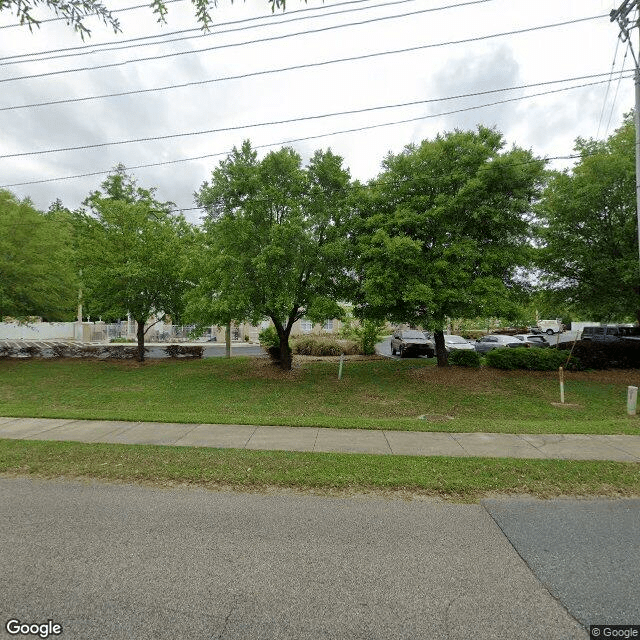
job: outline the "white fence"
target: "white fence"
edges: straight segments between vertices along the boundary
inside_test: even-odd
[[[59,322],[55,323],[41,322],[25,324],[17,323],[3,323],[0,323],[0,339],[11,340],[83,340],[83,328],[86,323],[81,324],[76,322]]]

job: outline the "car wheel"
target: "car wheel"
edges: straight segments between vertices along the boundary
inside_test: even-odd
[[[394,357],[397,353],[397,351],[395,347],[392,347],[391,350],[392,355],[394,355]]]
[[[401,345],[399,348],[399,354],[400,358],[404,358],[404,349]]]
[[[553,329],[550,328],[546,330],[546,334],[551,336],[551,335],[555,334],[554,333]]]

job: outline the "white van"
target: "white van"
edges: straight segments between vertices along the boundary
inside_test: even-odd
[[[566,329],[562,322],[561,318],[557,318],[552,320],[540,320],[537,322],[537,326],[540,331],[550,335],[557,333],[561,333]]]

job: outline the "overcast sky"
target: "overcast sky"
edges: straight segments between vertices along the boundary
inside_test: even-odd
[[[192,195],[231,149],[249,138],[262,156],[288,141],[307,160],[315,149],[329,147],[343,158],[353,177],[365,181],[377,175],[385,155],[446,131],[491,125],[503,133],[509,146],[515,144],[547,157],[570,156],[576,137],[603,138],[612,133],[633,105],[633,79],[618,80],[618,71],[633,68],[633,61],[607,14],[621,3],[608,0],[417,0],[287,1],[287,12],[273,15],[267,0],[221,1],[213,10],[216,26],[203,38],[189,1],[170,2],[166,25],[159,25],[148,7],[117,13],[123,32],[117,35],[95,20],[88,22],[93,36],[84,43],[64,22],[47,22],[30,34],[28,27],[15,27],[15,14],[0,12],[0,157],[0,175],[0,184],[21,198],[29,196],[41,210],[59,197],[68,208],[76,208],[118,162],[128,167],[182,161],[159,166],[131,168],[141,187],[157,187],[157,198],[175,202],[192,222],[200,218]],[[161,139],[46,153],[51,150],[134,140],[141,138]],[[134,6],[142,0],[105,1],[112,10]],[[418,102],[411,105],[340,115],[329,114]],[[92,99],[45,106],[24,106],[79,98]],[[553,161],[555,168],[571,166],[571,159]],[[128,95],[95,98],[107,94],[139,91]],[[124,42],[152,35],[171,42],[152,39]],[[112,48],[152,42],[151,46]],[[637,31],[632,38],[637,52]],[[474,97],[455,97],[484,92]]]

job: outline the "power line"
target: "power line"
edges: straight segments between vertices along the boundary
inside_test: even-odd
[[[432,114],[372,125],[365,125],[342,130],[291,139],[283,141],[254,146],[255,149],[267,148],[339,135],[353,133],[425,120],[474,110],[540,96],[553,94],[573,89],[606,83],[607,80],[533,94],[526,96],[518,97],[449,111],[437,114]],[[54,178],[1,185],[0,188],[5,188],[53,182],[107,174],[112,170],[103,170],[94,172]],[[229,152],[225,151],[192,157],[138,165],[127,167],[129,170],[162,166],[222,156]],[[229,131],[239,127],[222,130]]]
[[[184,51],[100,65],[40,73],[10,78],[0,79],[0,83],[53,76],[84,71],[91,71],[118,67],[137,62],[154,61],[184,55],[190,55],[199,53],[279,40],[302,35],[306,35],[370,23],[400,17],[405,17],[412,14],[403,14],[394,16],[371,19],[364,21],[324,27],[317,29],[286,34],[236,43],[230,43],[196,50]],[[609,17],[604,14],[550,24],[462,39],[437,43],[426,44],[395,51],[394,53],[402,53],[485,40],[574,24]],[[387,52],[358,57],[359,59],[388,54]],[[421,13],[443,9],[437,8],[414,13]]]
[[[151,8],[149,4],[143,4],[110,11],[110,13],[119,13],[143,8],[147,9]],[[69,19],[63,16],[51,18],[36,21],[40,24],[64,20]],[[0,29],[4,29],[25,26],[24,23],[19,22],[0,26]],[[168,4],[178,2],[182,2],[185,0],[163,0],[164,4]],[[88,14],[84,17],[90,17],[99,14],[95,13]]]
[[[522,85],[518,87],[503,89],[497,89],[441,98],[434,98],[387,105],[381,105],[351,110],[297,117],[275,121],[271,121],[212,129],[178,133],[116,141],[43,150],[0,155],[0,159],[51,154],[61,152],[82,150],[137,143],[180,138],[254,128],[279,125],[346,115],[352,115],[376,111],[428,104],[433,103],[501,92],[557,83],[562,81],[550,81],[532,85]],[[561,92],[573,89],[605,83],[609,83],[610,79],[595,82],[538,93],[527,96],[508,99],[482,106],[487,106]],[[460,112],[455,111],[441,115],[447,115]]]
[[[226,81],[303,69],[345,62],[356,61],[374,56],[395,54],[399,51],[389,51],[384,52],[317,62],[269,70],[264,70],[237,75],[163,86],[154,88],[142,89],[74,98],[69,98],[31,104],[0,107],[0,111],[16,110],[95,100],[116,97],[163,91]],[[512,87],[468,94],[458,97],[465,97],[515,89],[528,88],[550,84],[595,78],[609,74],[602,73],[523,85]],[[441,98],[445,100],[450,98]]]
[[[215,28],[241,24],[246,25],[227,30],[203,33],[201,28],[193,28],[164,33],[108,42],[87,44],[64,48],[8,56],[0,58],[0,66],[52,60],[61,58],[95,54],[145,46],[153,46],[191,39],[213,36],[264,27],[278,26],[292,22],[326,17],[359,11],[363,11],[412,2],[417,0],[392,0],[381,4],[345,9],[329,12],[327,5],[325,11],[316,15],[304,16],[282,19],[280,15],[272,15],[233,21],[218,24]],[[472,0],[452,7],[463,6],[493,1],[494,0]],[[196,34],[182,37],[164,40],[159,39],[181,34]],[[73,52],[37,58],[29,57],[64,52]],[[299,12],[317,11],[321,8],[300,9]],[[269,22],[258,24],[248,24],[260,20],[268,20]],[[345,4],[351,5],[353,2],[334,4],[331,8]],[[371,0],[354,0],[359,3]],[[156,40],[153,42],[143,42],[141,41]],[[105,49],[101,49],[97,47],[110,47]],[[128,45],[123,43],[137,43]]]

